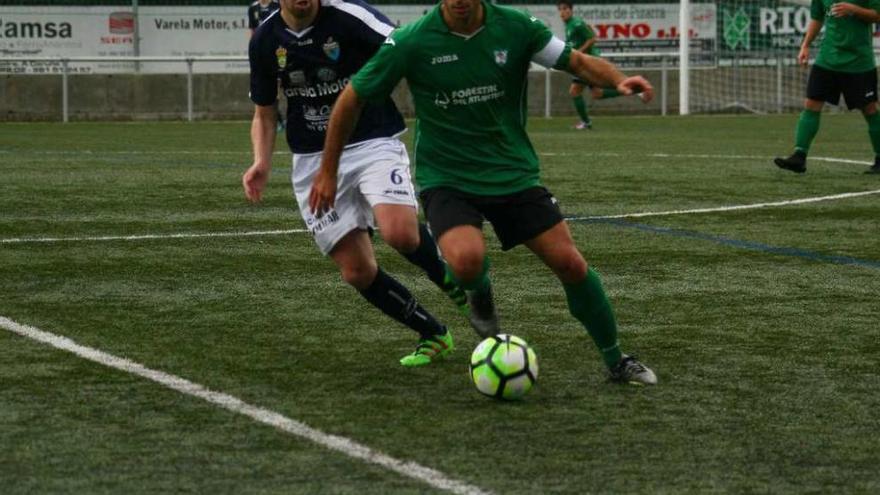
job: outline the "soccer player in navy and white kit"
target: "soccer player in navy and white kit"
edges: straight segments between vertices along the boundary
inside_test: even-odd
[[[408,154],[397,136],[406,130],[403,119],[390,98],[365,106],[341,157],[335,208],[319,216],[311,213],[307,203],[314,177],[320,166],[324,139],[332,106],[352,75],[377,51],[393,28],[388,18],[360,0],[281,0],[281,10],[267,18],[250,41],[251,99],[256,104],[251,133],[255,161],[241,179],[247,199],[257,203],[269,177],[275,133],[276,116],[272,106],[277,98],[277,79],[288,100],[286,139],[293,153],[292,183],[301,213],[321,252],[331,257],[341,271],[342,277],[373,305],[421,335],[416,351],[400,359],[404,366],[421,366],[447,354],[454,348],[451,333],[427,312],[406,288],[377,266],[368,232],[377,224],[384,240],[425,272],[462,310],[466,310],[466,295],[448,276],[435,243],[426,226],[417,221],[417,204],[410,176]]]

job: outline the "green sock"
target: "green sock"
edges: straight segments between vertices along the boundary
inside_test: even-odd
[[[804,153],[808,153],[810,147],[812,142],[819,130],[821,113],[806,109],[801,112],[796,128],[796,140],[795,149]]]
[[[606,89],[602,89],[602,99],[618,97],[622,95],[621,94],[618,90],[610,88],[604,88]]]
[[[863,116],[868,124],[868,131],[869,135],[875,155],[875,157],[880,155],[880,112],[876,112],[873,114]]]
[[[452,280],[454,280],[462,289],[482,293],[489,289],[491,284],[488,276],[490,263],[488,256],[484,256],[482,271],[476,278],[468,282],[462,282],[451,270],[447,263],[446,268],[446,272]]]
[[[566,294],[570,312],[574,317],[582,323],[599,349],[606,366],[611,367],[621,359],[622,353],[619,347],[616,322],[613,310],[602,286],[601,280],[597,272],[590,268],[585,279],[579,283],[571,284],[563,284]]]
[[[582,97],[583,96],[573,97],[573,102],[578,114],[583,122],[587,123],[590,122],[590,119],[587,112],[587,108],[586,103]]]

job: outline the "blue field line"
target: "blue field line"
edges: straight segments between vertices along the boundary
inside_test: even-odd
[[[880,261],[860,259],[847,256],[833,256],[796,248],[771,246],[772,245],[691,231],[631,222],[618,219],[580,218],[568,220],[572,222],[586,224],[605,224],[617,227],[637,229],[642,231],[673,236],[682,238],[702,240],[733,247],[772,254],[802,258],[814,261],[871,268],[880,270]]]

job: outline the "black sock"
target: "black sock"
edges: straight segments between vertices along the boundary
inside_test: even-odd
[[[434,239],[424,222],[419,224],[420,243],[416,250],[410,253],[401,253],[407,260],[423,269],[426,273],[429,279],[437,286],[443,288],[445,272],[445,265],[439,255],[438,249]]]
[[[446,328],[441,324],[417,302],[414,296],[403,285],[387,274],[380,267],[373,282],[367,289],[359,291],[364,298],[387,315],[417,332],[425,339],[435,335],[442,335],[446,334]]]

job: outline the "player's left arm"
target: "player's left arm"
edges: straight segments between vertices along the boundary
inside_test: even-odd
[[[590,49],[597,41],[595,34],[592,30],[588,25],[584,24],[584,29],[586,40],[584,44],[577,48],[577,50],[584,53],[588,53]]]
[[[644,102],[649,102],[653,97],[653,87],[643,76],[626,76],[612,63],[604,59],[576,51],[572,51],[568,63],[568,72],[580,79],[585,80],[598,87],[615,87],[622,95],[630,95],[636,93],[642,93]]]
[[[642,93],[644,102],[650,101],[653,97],[653,88],[649,82],[641,76],[626,77],[616,66],[602,58],[591,56],[566,46],[565,43],[551,33],[548,28],[535,17],[529,17],[526,25],[528,37],[527,43],[532,54],[531,61],[544,66],[566,71],[579,78],[599,87],[614,87],[623,95]]]
[[[577,51],[584,53],[588,53],[589,49],[596,43],[596,39],[595,38],[591,38],[579,47],[578,46]]]
[[[840,2],[832,5],[831,10],[831,14],[836,17],[842,17],[853,16],[866,23],[876,23],[880,22],[880,12],[877,11],[880,9],[880,2],[869,2],[870,7],[861,7],[852,3]]]

